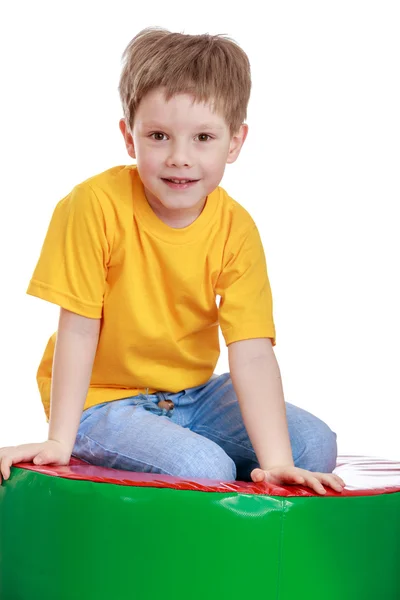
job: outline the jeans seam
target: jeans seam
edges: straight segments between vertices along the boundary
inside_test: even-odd
[[[173,475],[173,474],[160,467],[156,465],[145,462],[137,459],[133,459],[129,456],[124,454],[121,452],[113,451],[109,449],[104,446],[99,442],[95,440],[86,434],[78,434],[77,439],[81,438],[85,438],[89,440],[106,452],[113,456],[120,456],[130,460],[134,460],[138,463],[158,469],[163,473],[160,474]],[[75,455],[79,457],[75,452]]]
[[[196,428],[196,432],[204,431],[208,433],[211,433],[214,437],[223,442],[227,442],[233,445],[243,449],[253,454],[256,458],[257,459],[255,451],[251,447],[251,449],[237,442],[232,442],[232,440],[228,438],[225,438],[219,435],[216,435],[214,431],[206,426],[200,426]]]

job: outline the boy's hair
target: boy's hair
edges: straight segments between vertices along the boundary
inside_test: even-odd
[[[187,93],[194,95],[194,101],[212,103],[213,109],[224,117],[232,135],[237,132],[246,118],[251,86],[250,65],[248,57],[235,41],[223,34],[213,35],[208,34],[194,35],[175,33],[159,27],[148,27],[139,32],[127,46],[122,56],[124,63],[118,88],[125,118],[128,128],[132,133],[135,114],[141,100],[149,92],[159,87],[164,87],[166,102],[176,94]]]

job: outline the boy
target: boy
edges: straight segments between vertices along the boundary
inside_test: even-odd
[[[77,185],[56,207],[27,293],[61,306],[57,336],[51,337],[38,371],[38,382],[49,426],[48,441],[0,450],[1,474],[8,479],[11,464],[21,462],[68,464],[71,454],[91,463],[121,469],[225,480],[248,479],[309,486],[322,495],[325,484],[340,492],[344,481],[331,473],[336,464],[336,434],[317,418],[284,401],[279,368],[272,347],[276,344],[272,308],[272,298],[261,239],[252,217],[219,186],[226,164],[236,161],[249,129],[244,122],[251,88],[249,58],[234,41],[220,36],[179,34],[155,27],[142,30],[128,45],[119,88],[124,114],[120,127],[129,155],[137,164],[114,167]],[[213,372],[219,356],[218,324],[228,347],[230,373],[217,376]]]

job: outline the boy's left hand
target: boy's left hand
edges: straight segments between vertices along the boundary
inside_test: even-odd
[[[276,485],[285,484],[283,485],[292,484],[303,485],[311,488],[319,494],[323,495],[327,492],[321,484],[323,483],[338,492],[342,492],[345,486],[345,482],[341,478],[335,474],[330,473],[328,474],[316,472],[312,472],[292,466],[275,467],[271,469],[265,470],[258,468],[254,469],[251,473],[251,477],[254,482],[266,481]]]

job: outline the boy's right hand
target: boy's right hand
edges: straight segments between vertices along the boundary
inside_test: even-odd
[[[42,443],[25,444],[17,446],[0,448],[0,486],[2,482],[2,477],[6,480],[10,475],[10,467],[14,464],[22,462],[32,462],[36,465],[54,464],[59,465],[65,465],[69,464],[71,454],[71,450],[62,443],[55,440],[49,440]]]

